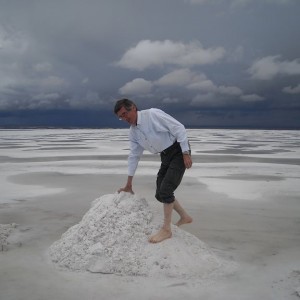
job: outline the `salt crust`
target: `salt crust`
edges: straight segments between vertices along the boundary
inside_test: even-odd
[[[17,224],[13,223],[11,224],[0,224],[0,251],[6,251],[9,243],[8,240],[8,239],[11,234],[15,229],[17,226]]]
[[[148,236],[159,229],[160,224],[154,222],[152,213],[149,208],[146,200],[137,196],[124,192],[105,195],[93,201],[90,210],[85,214],[80,222],[67,230],[60,239],[51,246],[48,253],[51,261],[60,268],[72,271],[89,271],[95,273],[126,275],[136,275],[156,277],[163,276],[163,277],[210,278],[215,274],[222,274],[228,264],[218,257],[199,239],[176,226],[172,225],[173,237],[157,244],[148,243]]]

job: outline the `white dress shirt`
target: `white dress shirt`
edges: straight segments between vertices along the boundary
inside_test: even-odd
[[[136,170],[141,156],[142,156],[144,150],[147,150],[152,153],[159,153],[172,145],[175,141],[179,141],[182,151],[182,152],[190,150],[186,131],[183,125],[171,116],[159,109],[152,108],[147,110],[137,111],[137,125],[131,125],[129,134],[130,148],[130,153],[128,159],[128,176],[134,176]]]

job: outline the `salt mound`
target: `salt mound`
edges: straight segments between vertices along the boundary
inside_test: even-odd
[[[50,259],[59,267],[70,270],[86,270],[93,272],[127,275],[182,277],[210,277],[214,272],[221,271],[225,265],[206,245],[197,238],[175,226],[172,227],[173,237],[157,244],[148,243],[148,236],[157,231],[160,226],[153,221],[153,216],[145,199],[126,193],[105,195],[94,201],[89,211],[85,214],[80,223],[67,230],[60,239],[51,246],[49,250]]]

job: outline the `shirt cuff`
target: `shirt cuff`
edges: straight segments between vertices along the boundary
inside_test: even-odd
[[[183,142],[180,143],[180,144],[182,151],[183,152],[190,151],[190,149],[189,142],[187,141]]]

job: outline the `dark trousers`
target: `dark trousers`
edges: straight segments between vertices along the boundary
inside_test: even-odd
[[[174,144],[162,152],[161,153],[161,165],[159,171],[157,175],[156,186],[156,194],[155,196],[157,200],[163,203],[170,203],[174,202],[175,198],[174,196],[174,192],[181,182],[186,168],[184,164],[182,151],[179,143],[175,142]]]

